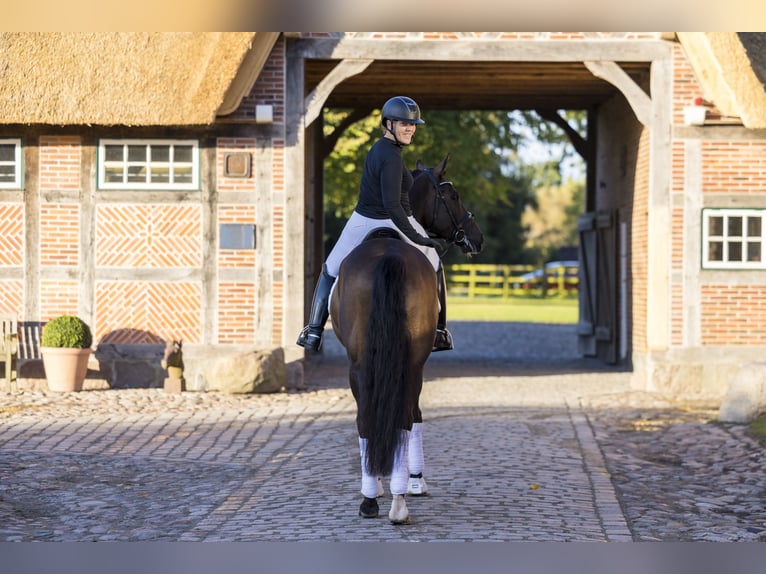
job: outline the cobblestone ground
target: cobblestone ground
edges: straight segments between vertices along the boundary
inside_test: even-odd
[[[0,393],[0,541],[568,541],[760,541],[766,528],[762,447],[747,437],[743,425],[714,425],[715,405],[676,404],[657,396],[629,391],[629,375],[577,358],[568,328],[517,326],[503,328],[459,324],[452,327],[456,340],[472,340],[475,355],[460,351],[436,354],[429,362],[422,398],[425,423],[426,475],[431,495],[421,498],[407,497],[414,523],[403,527],[391,526],[385,517],[391,496],[381,498],[381,519],[359,519],[359,458],[354,422],[355,406],[347,388],[345,364],[329,336],[324,354],[307,361],[305,389],[269,395],[232,396],[215,393],[168,394],[159,389],[93,390],[62,395],[40,392]]]

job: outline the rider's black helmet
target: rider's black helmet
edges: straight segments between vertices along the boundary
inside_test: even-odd
[[[405,96],[396,96],[389,99],[384,105],[381,111],[381,120],[384,127],[386,119],[402,121],[417,124],[424,124],[425,122],[420,117],[420,110],[416,102],[410,98]]]

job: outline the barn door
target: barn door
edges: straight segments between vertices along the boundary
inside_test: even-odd
[[[582,355],[596,357],[608,363],[616,363],[618,347],[617,334],[617,242],[615,222],[617,213],[611,211],[599,211],[582,215],[578,221],[580,267],[579,272],[579,298],[578,349]]]

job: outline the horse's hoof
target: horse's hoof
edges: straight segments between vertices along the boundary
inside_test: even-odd
[[[378,517],[379,513],[379,506],[375,498],[370,498],[364,497],[364,499],[360,506],[359,512],[359,516],[366,518],[374,518]]]
[[[407,495],[420,496],[427,496],[428,492],[427,486],[425,480],[422,476],[410,476],[408,480],[407,491]]]
[[[389,514],[389,520],[393,525],[408,524],[411,522],[404,495],[393,495],[392,505]]]

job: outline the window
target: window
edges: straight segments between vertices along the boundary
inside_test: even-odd
[[[197,140],[101,140],[99,144],[98,177],[98,185],[100,189],[142,189],[195,190],[199,188],[199,149]]]
[[[22,187],[21,180],[21,139],[0,139],[0,189],[19,189]]]
[[[758,209],[703,209],[703,220],[702,224],[703,246],[702,267],[712,269],[766,269],[763,252],[766,241],[764,219],[766,215],[766,210]]]

